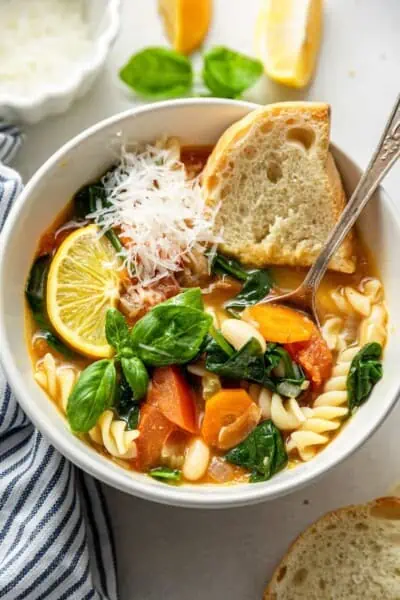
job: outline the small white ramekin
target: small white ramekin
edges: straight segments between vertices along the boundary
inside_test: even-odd
[[[65,112],[77,98],[81,97],[88,92],[104,64],[112,45],[119,31],[120,20],[119,9],[121,0],[87,0],[86,12],[93,31],[93,53],[90,58],[83,61],[74,78],[68,81],[67,85],[53,85],[49,84],[45,92],[27,97],[5,94],[0,94],[0,118],[4,118],[14,122],[20,122],[35,123],[48,116]]]

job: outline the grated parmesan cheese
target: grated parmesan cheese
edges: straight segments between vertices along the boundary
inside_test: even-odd
[[[199,178],[188,180],[183,162],[179,161],[175,148],[164,148],[148,145],[144,148],[137,147],[129,152],[123,147],[120,162],[103,180],[109,207],[97,209],[91,216],[104,232],[111,227],[121,228],[120,237],[126,249],[123,258],[130,275],[137,278],[137,285],[146,287],[183,269],[182,261],[193,252],[204,252],[206,248],[221,241],[213,232],[214,222],[217,210],[210,211],[205,206]]]
[[[93,46],[90,36],[89,26],[84,17],[84,5],[82,0],[0,0],[0,93],[29,97],[44,92],[49,85],[65,84],[76,75],[80,63],[90,58]]]

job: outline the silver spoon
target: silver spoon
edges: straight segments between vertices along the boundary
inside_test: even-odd
[[[316,292],[328,267],[328,263],[347,235],[379,184],[400,156],[400,94],[389,118],[378,146],[368,166],[346,206],[339,220],[333,229],[326,243],[310,269],[301,285],[293,291],[281,294],[276,291],[261,300],[259,304],[276,303],[290,304],[310,314],[319,328],[320,326],[316,305]]]

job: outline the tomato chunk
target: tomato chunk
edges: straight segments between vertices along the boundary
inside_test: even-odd
[[[254,403],[248,393],[242,389],[225,389],[217,393],[206,402],[204,417],[201,430],[202,435],[205,441],[210,445],[219,447],[219,436],[222,428],[231,425],[249,410]]]
[[[162,412],[156,407],[145,402],[142,406],[140,413],[139,430],[140,434],[136,441],[137,449],[136,468],[141,471],[148,471],[151,467],[159,466],[160,462],[161,453],[163,446],[172,432],[176,430],[176,426],[164,416]]]
[[[258,324],[260,332],[267,341],[284,344],[309,340],[313,334],[314,328],[313,322],[300,312],[287,307],[276,304],[260,304],[248,308],[246,311],[247,316]]]
[[[147,401],[152,405],[157,407],[163,414],[168,419],[173,423],[186,431],[195,434],[198,430],[196,422],[196,405],[194,395],[189,385],[186,381],[179,368],[174,366],[156,368],[153,374],[152,381]]]
[[[330,377],[332,368],[332,355],[325,341],[314,326],[314,332],[310,340],[303,342],[298,342],[284,345],[294,361],[300,364],[311,381],[313,389],[319,389],[326,380]]]

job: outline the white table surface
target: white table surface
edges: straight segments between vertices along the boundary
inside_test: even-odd
[[[207,511],[172,508],[139,500],[106,487],[106,492],[115,533],[121,600],[225,600],[253,600],[261,597],[262,589],[275,564],[295,535],[320,515],[333,508],[384,494],[400,481],[399,439],[400,407],[397,407],[375,435],[357,453],[306,489],[279,500],[252,507],[217,511]],[[308,92],[290,91],[267,83],[254,99],[263,102],[296,98],[329,101],[333,107],[332,139],[365,166],[400,87],[400,0],[325,0],[325,27],[322,51],[315,80]],[[131,107],[135,102],[117,83],[117,69],[136,50],[146,45],[164,43],[161,26],[156,11],[156,0],[124,0],[122,8],[122,28],[105,70],[90,93],[71,108],[68,113],[26,128],[27,140],[16,162],[25,180],[63,143],[84,128],[107,116]],[[252,54],[254,25],[259,0],[214,0],[215,14],[208,44],[224,44]],[[400,168],[396,166],[385,185],[392,197],[399,200]]]

